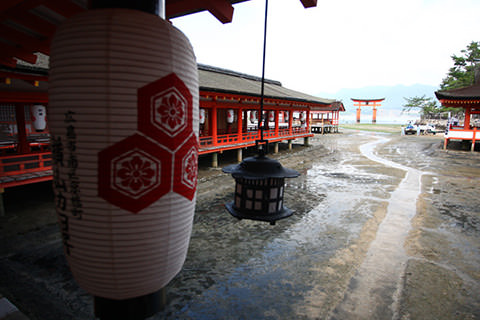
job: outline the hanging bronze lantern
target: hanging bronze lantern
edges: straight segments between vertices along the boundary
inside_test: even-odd
[[[297,177],[301,174],[295,170],[284,168],[279,161],[266,157],[265,154],[268,153],[268,140],[264,139],[263,131],[268,125],[269,118],[263,111],[264,99],[265,67],[266,38],[268,5],[268,0],[265,0],[265,16],[262,73],[261,84],[260,107],[258,123],[258,127],[260,132],[260,139],[256,141],[258,152],[257,156],[244,159],[240,164],[232,165],[223,168],[222,171],[226,173],[231,173],[236,182],[234,201],[226,204],[226,207],[230,214],[239,219],[249,219],[253,220],[266,221],[273,225],[278,220],[291,216],[293,211],[284,206],[283,196],[284,198],[285,178],[292,178]],[[275,113],[270,111],[270,118]]]
[[[284,200],[285,178],[293,178],[301,175],[296,170],[285,168],[277,160],[269,158],[262,154],[257,156],[244,159],[240,164],[231,165],[223,168],[223,172],[227,173],[231,173],[236,182],[234,200],[225,205],[230,214],[239,219],[249,219],[253,220],[266,221],[273,225],[278,220],[291,216],[293,211],[284,206]]]

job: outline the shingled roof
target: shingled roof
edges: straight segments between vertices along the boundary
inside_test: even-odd
[[[435,92],[436,97],[440,100],[442,99],[459,100],[476,100],[480,99],[480,84],[474,84],[474,85],[466,87],[444,91],[439,91]]]
[[[261,78],[241,73],[234,71],[205,65],[199,64],[198,66],[200,90],[229,93],[256,96],[260,96],[261,92]],[[317,97],[283,87],[280,81],[265,79],[264,94],[266,98],[282,99],[322,104],[328,105],[337,101],[334,99],[326,99]]]

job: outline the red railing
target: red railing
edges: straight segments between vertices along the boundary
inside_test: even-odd
[[[216,139],[212,136],[206,136],[200,137],[200,153],[205,153],[205,151],[215,149],[222,149],[222,147],[235,147],[236,144],[239,147],[246,145],[253,145],[255,141],[260,139],[260,132],[256,130],[254,131],[243,132],[241,135],[237,133],[233,134],[226,134],[218,135]],[[278,141],[286,137],[290,138],[303,137],[310,134],[308,128],[296,127],[292,127],[292,129],[286,128],[280,128],[277,133],[274,129],[266,130],[263,133],[263,138],[269,140]]]
[[[34,172],[44,171],[52,169],[52,156],[51,152],[43,152],[39,153],[34,153],[19,155],[8,155],[0,157],[0,177],[11,176]]]

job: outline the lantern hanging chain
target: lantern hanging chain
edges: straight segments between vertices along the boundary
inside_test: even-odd
[[[266,0],[265,3],[265,10],[264,29],[263,52],[262,70],[261,87],[260,111],[260,115],[261,123],[260,128],[261,140],[259,141],[263,142],[264,140],[264,133],[263,131],[265,127],[266,123],[266,118],[263,114],[264,98],[265,73],[266,50],[267,23],[268,9],[268,0]],[[259,145],[259,148],[262,154],[265,154],[265,151],[263,150],[261,145]]]

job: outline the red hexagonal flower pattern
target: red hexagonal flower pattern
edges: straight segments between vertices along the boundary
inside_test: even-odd
[[[135,134],[101,151],[98,155],[98,190],[99,196],[111,203],[123,209],[136,213],[152,204],[171,190],[172,158],[172,153],[165,149],[160,147],[145,137],[138,134]]]
[[[172,150],[188,138],[192,131],[192,121],[193,117],[192,102],[192,95],[181,79],[173,73],[166,76],[143,87],[138,90],[138,130]]]
[[[193,116],[192,95],[181,79],[172,73],[139,89],[137,105],[138,117],[138,130],[140,134],[136,133],[101,151],[98,155],[98,192],[100,197],[117,206],[130,212],[137,213],[150,205],[172,190],[190,200],[194,197],[197,185],[198,161],[198,138],[193,132],[192,120]]]
[[[174,175],[179,178],[174,180],[173,191],[191,200],[193,199],[196,189],[197,184],[198,162],[198,142],[196,137],[193,133],[175,154]]]
[[[186,110],[187,106],[187,102],[179,91],[174,86],[160,93],[154,97],[152,99],[153,124],[170,136],[174,137],[184,129],[187,124],[187,114]]]
[[[161,162],[143,151],[135,148],[131,151],[121,155],[115,159],[112,159],[112,188],[126,195],[136,199],[140,197],[148,191],[153,186],[155,186],[161,183],[161,177],[160,172]]]

